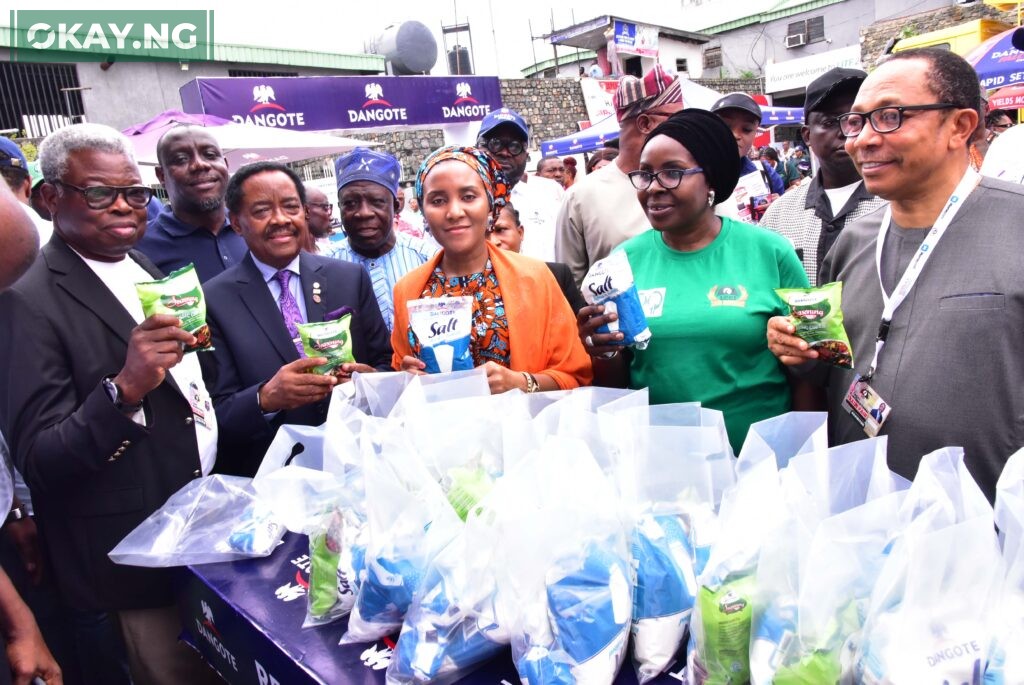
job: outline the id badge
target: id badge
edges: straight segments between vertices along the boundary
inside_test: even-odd
[[[210,428],[210,420],[209,415],[212,411],[210,400],[207,394],[200,389],[197,383],[192,382],[189,386],[188,400],[192,411],[195,424],[208,429]]]
[[[887,419],[891,411],[891,407],[859,374],[854,380],[847,393],[844,403],[846,409],[861,426],[869,437],[876,437]]]

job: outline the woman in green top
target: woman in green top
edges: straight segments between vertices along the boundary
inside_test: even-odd
[[[579,335],[594,358],[595,386],[649,388],[651,403],[701,402],[703,406],[723,411],[732,447],[738,452],[750,424],[795,409],[793,399],[787,373],[764,344],[767,319],[784,311],[773,289],[809,286],[793,246],[783,237],[758,227],[715,215],[714,206],[732,195],[741,170],[731,130],[716,116],[703,110],[687,109],[673,115],[650,134],[642,151],[640,169],[629,174],[653,230],[636,236],[617,248],[627,253],[652,335],[649,345],[645,350],[627,349],[614,345],[622,333],[598,334],[596,328],[616,318],[598,305],[585,307],[578,315]]]

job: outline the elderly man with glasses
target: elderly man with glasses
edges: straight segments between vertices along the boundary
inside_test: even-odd
[[[981,114],[977,74],[963,58],[944,50],[926,48],[893,54],[863,81],[851,110],[837,117],[848,151],[868,190],[890,204],[846,226],[822,264],[819,282],[843,281],[843,312],[853,351],[855,369],[819,366],[828,392],[830,440],[838,445],[873,435],[888,435],[889,466],[903,477],[914,477],[922,456],[944,446],[963,446],[966,466],[991,501],[1005,460],[1024,444],[1020,418],[1024,413],[1024,356],[1019,353],[1024,320],[1024,280],[1020,277],[1024,240],[1018,218],[1024,211],[1024,187],[977,175],[969,165],[968,148]],[[784,317],[770,319],[767,336],[770,349],[786,364],[802,369],[817,357]]]
[[[558,232],[556,246],[557,261],[568,264],[579,286],[592,264],[608,255],[615,247],[632,237],[650,229],[650,225],[627,174],[638,168],[642,148],[648,134],[659,124],[683,107],[679,78],[656,65],[641,79],[629,75],[620,79],[614,100],[619,127],[619,154],[611,163],[587,175],[570,188],[558,217]]]
[[[315,187],[307,185],[305,186],[306,200],[305,210],[310,242],[313,251],[322,253],[331,250],[330,237],[333,231],[332,222],[332,213],[333,207],[325,193]]]
[[[546,262],[555,261],[555,241],[556,219],[564,197],[564,191],[560,183],[536,174],[528,177],[525,172],[528,159],[529,128],[523,117],[516,111],[503,107],[488,114],[482,121],[478,135],[477,146],[488,151],[500,164],[511,189],[511,201],[519,210],[524,232],[521,253]]]
[[[115,565],[107,553],[187,482],[211,472],[216,456],[218,428],[196,354],[183,355],[183,346],[196,341],[173,315],[145,316],[134,284],[163,276],[135,247],[144,232],[152,190],[143,185],[128,140],[114,129],[92,123],[65,127],[47,137],[40,148],[44,200],[53,217],[54,235],[25,276],[0,298],[0,374],[5,387],[0,396],[0,424],[17,466],[31,489],[39,533],[62,599],[70,608],[76,650],[82,660],[84,683],[216,683],[216,676],[178,637],[180,628],[169,571]]]

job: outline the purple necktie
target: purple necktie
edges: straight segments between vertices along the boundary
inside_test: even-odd
[[[301,358],[306,356],[298,331],[298,324],[304,322],[297,302],[291,292],[289,286],[290,280],[293,274],[287,270],[280,270],[274,276],[280,285],[281,291],[278,301],[286,327]]]

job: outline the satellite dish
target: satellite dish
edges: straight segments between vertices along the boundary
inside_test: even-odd
[[[589,67],[587,74],[591,77],[597,79],[603,78],[605,75],[603,69],[599,65],[595,63]]]
[[[376,52],[385,56],[392,66],[392,72],[397,75],[425,74],[430,72],[437,60],[438,52],[436,40],[428,27],[419,21],[407,21],[400,24],[388,26],[376,41]]]

